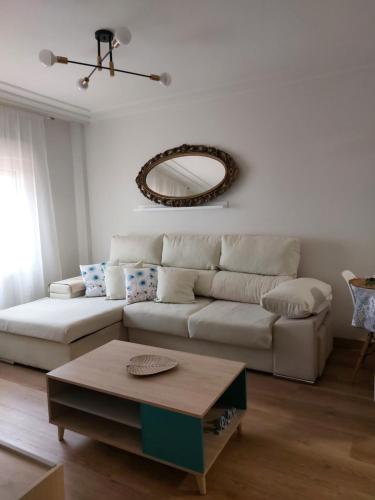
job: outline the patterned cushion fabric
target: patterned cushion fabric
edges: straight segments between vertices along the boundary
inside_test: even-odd
[[[158,275],[156,267],[150,267],[148,268],[126,268],[125,272],[126,274],[126,304],[130,304],[138,302],[151,301],[156,298]]]
[[[106,261],[101,263],[94,264],[88,265],[80,265],[81,274],[86,288],[85,293],[86,297],[97,297],[106,295],[105,278],[104,272],[107,265]]]

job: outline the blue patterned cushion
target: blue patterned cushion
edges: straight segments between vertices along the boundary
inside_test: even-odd
[[[87,297],[91,297],[106,296],[105,277],[104,271],[107,265],[106,262],[99,263],[90,265],[80,265],[81,274],[86,288],[85,294]]]
[[[157,267],[151,267],[149,268],[126,268],[126,303],[129,304],[146,301],[151,301],[156,298],[157,282]]]

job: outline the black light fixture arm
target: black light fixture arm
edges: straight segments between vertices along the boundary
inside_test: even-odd
[[[101,46],[99,38],[97,41],[97,63],[100,67],[102,62],[101,55]],[[101,70],[99,69],[98,69],[99,71]]]
[[[88,76],[89,79],[96,70],[101,71],[103,67],[102,66],[102,62],[109,56],[113,49],[112,47],[101,59],[100,42],[98,39],[98,54],[97,59],[98,63]],[[74,63],[78,64],[77,62],[73,62]],[[72,61],[70,61],[68,62],[72,62]]]
[[[86,66],[94,68],[95,69],[91,72],[89,76],[91,76],[93,72],[100,68],[104,70],[109,70],[110,72],[111,68],[107,66],[96,65],[72,60],[66,58],[65,64],[69,63],[74,64]],[[145,74],[114,68],[113,71],[132,75],[144,77],[149,78],[153,80],[157,80],[158,81],[160,79],[159,75],[149,74]],[[104,56],[103,59],[101,60],[104,60]],[[57,61],[60,62],[62,61]]]

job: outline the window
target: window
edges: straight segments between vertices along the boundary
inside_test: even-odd
[[[47,283],[60,278],[61,272],[53,207],[50,189],[46,150],[44,119],[37,115],[19,111],[9,107],[0,105],[0,308],[7,307],[34,299],[45,295]]]

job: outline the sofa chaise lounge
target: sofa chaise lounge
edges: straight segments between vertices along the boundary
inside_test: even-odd
[[[316,313],[300,319],[289,319],[265,310],[260,304],[262,296],[285,282],[296,278],[300,257],[300,244],[297,239],[279,236],[231,235],[218,236],[204,235],[166,234],[153,236],[136,235],[114,236],[111,241],[110,259],[128,265],[140,260],[148,264],[196,270],[199,275],[194,288],[196,300],[190,304],[143,302],[126,305],[124,300],[107,300],[103,297],[92,298],[84,297],[84,286],[80,278],[60,282],[50,286],[50,297],[0,311],[0,359],[46,369],[52,369],[76,357],[113,339],[122,339],[145,344],[244,361],[248,368],[313,383],[321,375],[332,348],[332,338],[330,326],[330,301],[325,301]]]

